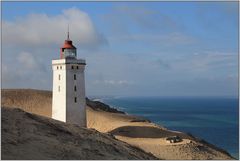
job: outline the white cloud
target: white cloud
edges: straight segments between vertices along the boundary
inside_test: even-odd
[[[174,30],[174,24],[170,31],[171,23],[165,25],[163,34],[152,32],[141,32],[137,33],[127,29],[132,25],[140,25],[139,29],[144,29],[144,31],[149,27],[150,31],[155,25],[155,30],[162,30],[161,24],[165,24],[150,18],[148,12],[142,19],[136,11],[136,21],[124,21],[126,16],[119,17],[114,15],[114,22],[107,19],[104,23],[102,30],[106,30],[111,42],[111,46],[106,49],[94,51],[83,51],[82,48],[94,48],[102,45],[107,42],[104,37],[99,33],[92,22],[91,18],[84,12],[76,8],[65,9],[61,14],[51,16],[44,14],[33,14],[10,21],[3,20],[3,51],[2,80],[4,88],[27,88],[52,89],[52,79],[51,60],[59,56],[59,48],[66,36],[68,22],[70,25],[70,37],[78,48],[78,54],[80,58],[85,58],[87,62],[86,71],[86,88],[87,94],[92,95],[98,94],[101,95],[109,94],[124,95],[136,95],[140,94],[147,95],[160,95],[181,93],[191,88],[196,89],[195,93],[199,92],[199,89],[203,87],[209,87],[221,90],[219,94],[229,91],[236,91],[233,83],[230,89],[231,80],[236,80],[237,60],[237,55],[229,53],[209,52],[198,51],[200,52],[193,54],[187,50],[181,50],[178,48],[186,45],[188,50],[191,46],[198,45],[197,39],[179,30]],[[108,31],[112,22],[114,27],[126,27],[127,32],[121,32],[117,34]],[[214,88],[214,83],[220,79],[220,82]],[[212,89],[206,89],[207,94]],[[228,76],[228,80],[224,78]],[[208,79],[211,75],[211,80]],[[147,22],[154,22],[151,24]]]
[[[34,57],[33,54],[31,54],[27,52],[21,52],[18,56],[18,61],[22,66],[27,68],[30,69],[36,68],[38,63]]]
[[[94,84],[98,84],[111,85],[118,85],[116,86],[121,85],[130,85],[134,83],[132,81],[122,80],[106,80],[100,81],[102,80],[96,80],[92,83]]]
[[[2,25],[2,61],[4,65],[2,76],[3,88],[30,88],[51,89],[52,83],[51,59],[56,59],[59,55],[60,49],[59,49],[67,35],[67,28],[69,23],[70,29],[70,37],[76,47],[82,49],[94,49],[103,45],[106,43],[106,39],[98,32],[88,14],[74,7],[62,11],[59,15],[51,15],[35,13],[31,14],[11,20],[3,20]]]
[[[50,82],[51,78],[51,75],[46,67],[40,59],[38,59],[36,54],[33,54],[29,52],[22,51],[22,52],[14,54],[16,55],[16,56],[6,60],[4,59],[2,66],[2,78],[3,88],[43,88],[47,89],[46,88]]]
[[[204,51],[197,55],[195,54],[191,59],[191,66],[202,70],[208,70],[215,69],[215,71],[218,67],[219,69],[223,67],[224,68],[237,68],[237,54],[235,53],[222,52],[214,51]]]
[[[76,8],[71,8],[62,11],[62,14],[57,15],[53,16],[50,16],[46,14],[32,14],[25,17],[18,18],[14,21],[3,21],[3,33],[2,31],[3,41],[4,45],[21,45],[25,46],[36,45],[59,44],[61,44],[64,38],[66,38],[67,29],[68,23],[70,27],[70,37],[75,43],[89,47],[96,47],[105,43],[106,43],[106,39],[99,33],[97,31],[89,16],[84,12]]]
[[[118,41],[126,41],[135,42],[137,41],[142,42],[149,43],[157,45],[161,44],[162,46],[164,45],[166,46],[179,45],[194,44],[197,40],[192,37],[180,32],[171,32],[173,33],[162,34],[164,35],[142,34],[134,34],[136,35],[127,34],[115,37],[110,37],[109,40]]]
[[[200,51],[196,53],[182,55],[182,56],[176,59],[172,59],[171,62],[171,73],[179,80],[187,80],[200,78],[202,79],[221,80],[225,80],[226,78],[230,73],[233,74],[237,73],[237,63],[238,65],[237,57],[237,53],[226,52],[210,51]]]

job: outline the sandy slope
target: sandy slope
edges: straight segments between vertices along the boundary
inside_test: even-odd
[[[156,125],[152,123],[144,122],[130,122],[137,118],[131,116],[127,116],[123,114],[112,113],[108,113],[103,111],[96,111],[90,108],[88,110],[88,126],[102,132],[108,132],[114,135],[118,139],[135,146],[139,147],[147,152],[151,152],[153,154],[157,157],[164,159],[205,159],[227,159],[225,160],[233,159],[230,155],[213,146],[207,144],[195,138],[184,133],[179,132],[175,131],[171,131],[164,128]],[[171,136],[175,136],[177,135],[183,138],[183,142],[171,144],[166,142],[166,137]]]
[[[123,141],[127,143],[138,147],[146,151],[146,152],[150,152],[159,158],[166,159],[233,159],[230,155],[223,150],[216,147],[191,136],[184,133],[179,132],[175,131],[171,131],[163,127],[154,124],[144,119],[135,116],[131,116],[120,113],[112,113],[103,111],[95,107],[99,105],[94,103],[93,101],[87,109],[87,122],[88,128],[93,128],[101,132],[105,133],[109,133],[113,134],[116,138]],[[28,91],[24,90],[2,91],[3,96],[3,100],[2,104],[6,106],[19,106],[25,110],[31,112],[47,116],[51,116],[51,110],[45,108],[51,108],[51,104],[49,105],[45,103],[41,105],[42,101],[38,101],[38,97],[42,99],[46,96],[46,93],[42,94],[40,90],[35,92],[32,90]],[[166,143],[165,139],[169,136],[174,136],[177,135],[183,138],[183,142],[175,144]],[[29,104],[34,105],[37,101],[37,111],[31,108],[27,108]],[[16,99],[17,93],[21,93],[20,97]],[[51,98],[47,98],[48,103],[51,102]],[[44,106],[42,109],[41,106]]]
[[[28,112],[34,113],[40,115],[48,117],[51,117],[52,109],[51,110],[52,104],[52,93],[48,91],[39,90],[27,89],[3,89],[5,90],[1,90],[1,104],[2,106],[13,107],[17,107],[22,109]]]
[[[25,112],[19,109],[1,108],[2,116],[2,150],[1,148],[2,159],[19,159],[23,160],[30,159],[91,159],[156,159],[153,155],[149,154],[137,148],[120,141],[109,135],[97,132],[96,130],[87,129],[74,125],[65,123],[30,113]]]

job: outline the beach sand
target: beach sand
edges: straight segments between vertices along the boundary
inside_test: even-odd
[[[87,113],[88,123],[88,128],[93,128],[101,132],[113,134],[116,138],[127,143],[138,147],[146,151],[151,153],[157,157],[163,159],[171,160],[180,159],[201,159],[199,160],[215,159],[219,160],[224,159],[228,160],[233,158],[215,148],[200,142],[194,137],[188,135],[184,133],[176,131],[172,131],[160,126],[153,123],[145,122],[134,122],[137,118],[134,116],[124,115],[126,114],[111,113],[100,111],[93,110],[92,108],[88,107]],[[170,143],[166,142],[166,138],[170,136],[180,136],[184,141],[177,143]]]
[[[187,159],[197,159],[201,160],[212,159],[222,159],[226,160],[233,159],[227,152],[208,143],[202,140],[181,132],[168,130],[165,127],[154,124],[145,119],[138,116],[132,116],[121,113],[106,112],[98,108],[94,107],[94,102],[92,102],[91,107],[87,107],[87,127],[91,129],[95,129],[100,132],[110,134],[114,136],[118,139],[131,145],[138,147],[147,152],[151,153],[155,156],[161,159],[178,159],[182,160]],[[47,91],[29,90],[2,90],[2,106],[15,107],[19,107],[26,111],[44,116],[51,117],[51,92]],[[181,137],[184,141],[177,143],[167,143],[166,138],[172,136],[177,136]]]

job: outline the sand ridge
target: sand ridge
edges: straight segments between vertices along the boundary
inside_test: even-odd
[[[202,160],[209,159],[222,159],[226,160],[233,159],[227,152],[208,143],[194,137],[188,134],[176,131],[169,130],[162,126],[157,125],[145,119],[135,116],[127,115],[123,113],[113,112],[107,112],[100,109],[102,108],[95,108],[100,104],[93,101],[90,103],[91,107],[87,106],[87,127],[91,129],[96,129],[97,131],[115,136],[118,139],[131,145],[138,147],[147,152],[151,153],[155,156],[162,159],[198,159]],[[38,98],[45,98],[46,93],[41,93],[41,91],[29,90],[2,90],[2,105],[14,107],[19,106],[26,111],[49,117],[51,114],[51,104],[51,92],[48,93],[47,103],[38,100]],[[166,137],[172,136],[176,136],[176,135],[181,137],[183,141],[179,143],[175,143],[171,144],[166,142]],[[35,104],[37,108],[36,112],[33,108],[26,108],[29,107],[34,107]],[[20,98],[15,98],[19,93],[21,94]]]
[[[127,143],[138,147],[142,149],[155,155],[156,157],[169,160],[174,159],[174,160],[179,159],[219,159],[217,160],[226,159],[233,159],[229,154],[223,153],[216,149],[200,142],[196,138],[184,133],[176,131],[172,131],[160,126],[153,123],[145,122],[131,122],[137,118],[133,116],[114,113],[107,113],[103,111],[98,111],[94,110],[89,107],[87,111],[88,123],[88,128],[93,128],[101,132],[110,133],[114,135],[118,139]],[[166,138],[170,136],[180,136],[184,141],[177,143],[170,143],[166,142]]]
[[[1,108],[2,116],[2,136],[1,159],[5,159],[10,160],[15,159],[19,160],[38,159],[67,159],[76,160],[82,159],[86,160],[91,159],[126,159],[158,159],[149,153],[147,153],[140,149],[129,145],[116,139],[110,135],[102,133],[92,129],[83,128],[76,125],[63,123],[59,121],[33,114],[27,113],[22,110],[13,108]]]

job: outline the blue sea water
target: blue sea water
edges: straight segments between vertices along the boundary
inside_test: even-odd
[[[239,115],[238,98],[189,98],[157,97],[142,97],[140,98],[134,97],[128,98],[120,97],[118,98],[107,98],[103,99],[103,102],[131,114],[143,116],[158,124],[166,127],[172,130],[176,130],[190,133],[197,137],[201,138],[217,146],[226,150],[233,156],[238,159],[239,157]]]

